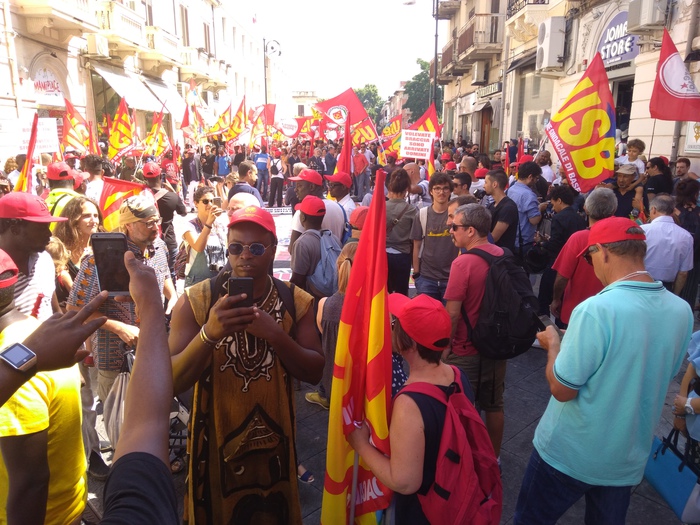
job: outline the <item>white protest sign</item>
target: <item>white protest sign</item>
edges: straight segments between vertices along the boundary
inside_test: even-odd
[[[428,159],[432,153],[432,146],[435,135],[435,132],[427,131],[402,130],[401,142],[399,155],[404,158]]]
[[[59,144],[56,118],[39,118],[37,125],[37,138],[34,153],[51,153],[59,151]],[[23,124],[20,136],[20,142],[19,151],[26,152],[28,148],[31,135],[32,120]]]

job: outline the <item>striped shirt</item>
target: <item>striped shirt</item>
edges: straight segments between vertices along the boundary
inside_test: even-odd
[[[18,311],[28,316],[32,316],[43,322],[53,314],[51,301],[55,290],[55,270],[52,258],[47,251],[31,254],[28,261],[29,275],[19,273],[14,292],[15,305]]]
[[[92,335],[92,342],[95,355],[95,362],[98,369],[108,371],[120,371],[123,361],[123,355],[128,349],[118,335],[106,329],[99,329]],[[83,307],[99,293],[100,289],[93,255],[84,258],[67,302],[71,306]],[[167,255],[168,251],[164,241],[157,237],[152,247],[149,247],[145,255],[133,242],[127,238],[127,245],[137,258],[155,270],[161,296],[163,300],[163,286],[166,278],[170,278]],[[111,296],[100,307],[99,312],[112,320],[116,320],[126,324],[138,326],[138,321],[133,303],[116,302]]]

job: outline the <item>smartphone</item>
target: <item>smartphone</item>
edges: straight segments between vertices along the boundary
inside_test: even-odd
[[[563,338],[564,334],[556,325],[551,319],[548,315],[537,316],[537,321],[539,331],[545,331],[548,326],[553,326],[560,338]]]
[[[222,198],[220,197],[214,197],[213,200],[213,205],[214,205],[220,208],[222,207]]]
[[[109,296],[128,295],[130,278],[124,262],[124,255],[127,249],[127,239],[125,234],[121,233],[96,233],[91,235],[91,243],[94,255],[97,274],[101,292],[106,289],[109,293]]]
[[[253,300],[253,278],[249,277],[233,277],[228,279],[228,295],[230,296],[239,295],[245,293],[247,297],[235,305],[237,307],[251,307],[254,305]]]

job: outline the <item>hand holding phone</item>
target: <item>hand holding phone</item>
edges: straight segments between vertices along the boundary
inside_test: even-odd
[[[214,197],[213,201],[213,205],[220,208],[222,207],[222,198],[220,197]]]
[[[107,290],[110,297],[122,295],[129,295],[129,286],[130,278],[124,262],[124,255],[127,250],[127,242],[126,235],[122,233],[93,233],[91,237],[91,241],[100,290]]]
[[[545,331],[548,326],[553,326],[560,339],[564,337],[564,332],[561,331],[551,319],[548,315],[537,316],[537,322],[539,331]]]
[[[228,281],[228,296],[234,296],[242,294],[246,294],[246,298],[236,303],[234,307],[250,307],[254,306],[253,299],[253,278],[249,277],[231,277]]]

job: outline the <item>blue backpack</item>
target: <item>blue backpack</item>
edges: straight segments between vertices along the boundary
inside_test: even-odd
[[[308,282],[314,286],[323,296],[328,297],[334,294],[338,288],[336,263],[341,251],[341,247],[336,238],[329,230],[322,230],[321,232],[315,231],[311,232],[320,237],[321,257],[312,275],[308,278]]]
[[[341,205],[339,205],[343,213],[344,219],[344,227],[342,237],[340,241],[341,246],[344,246],[352,235],[352,227],[347,216],[345,208]]]

